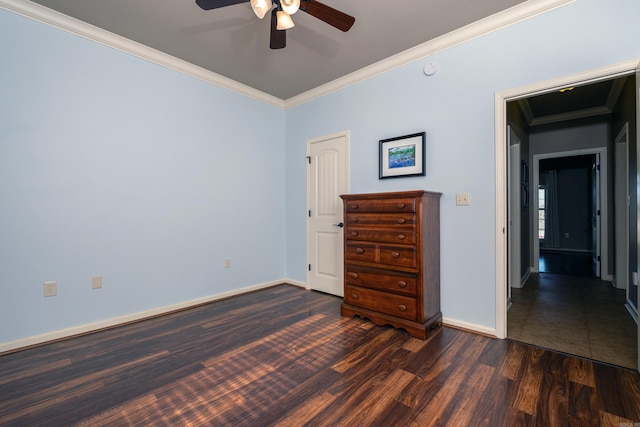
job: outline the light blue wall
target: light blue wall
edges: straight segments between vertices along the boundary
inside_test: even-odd
[[[307,139],[345,130],[351,133],[350,179],[352,193],[424,189],[444,192],[441,202],[441,278],[443,315],[456,320],[490,328],[495,328],[495,249],[495,202],[494,93],[640,57],[640,27],[636,24],[640,11],[640,2],[633,0],[580,0],[566,6],[446,50],[287,111],[287,277],[305,281],[305,152]],[[426,177],[378,180],[378,140],[426,130]],[[455,192],[470,192],[471,207],[455,207]],[[421,70],[430,59],[441,66],[434,76],[426,77]]]
[[[640,2],[633,0],[580,0],[567,6],[441,52],[285,112],[278,109],[13,14],[0,10],[0,320],[0,343],[173,304],[286,277],[305,282],[306,140],[344,130],[351,131],[351,192],[394,191],[420,188],[442,192],[442,310],[446,317],[488,327],[495,327],[495,215],[494,92],[640,57],[640,31],[634,19],[640,15]],[[427,134],[426,177],[378,180],[378,140],[425,130]],[[42,282],[57,279],[60,293],[56,298],[42,298]],[[454,194],[471,192],[471,207],[455,207]],[[441,65],[436,75],[426,78],[421,69],[429,59]],[[104,289],[91,291],[91,275],[104,276]],[[223,259],[232,258],[232,269],[223,269]]]
[[[196,299],[285,277],[285,145],[285,111],[22,17],[0,9],[0,258],[0,343]],[[58,280],[58,297],[43,298],[43,281]],[[91,276],[103,275],[103,289],[91,290]],[[224,258],[232,258],[232,268],[224,269]]]

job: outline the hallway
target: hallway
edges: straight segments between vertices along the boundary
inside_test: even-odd
[[[570,274],[542,273],[532,274],[522,289],[512,288],[512,305],[508,312],[507,338],[619,366],[637,369],[637,326],[625,307],[625,291],[612,288],[611,283],[594,278]]]

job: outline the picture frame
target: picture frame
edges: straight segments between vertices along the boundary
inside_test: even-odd
[[[421,132],[408,135],[385,139],[379,141],[379,179],[414,176],[425,176],[425,156],[426,132]]]

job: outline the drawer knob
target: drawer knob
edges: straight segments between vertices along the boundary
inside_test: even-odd
[[[358,295],[356,293],[352,293],[352,296],[351,294],[352,299],[356,300],[358,299]]]
[[[398,306],[398,309],[402,312],[406,312],[407,310],[407,306],[402,304]]]
[[[365,253],[364,252],[364,249],[362,248],[357,248],[356,251],[356,253],[361,254]]]
[[[403,240],[407,237],[404,234],[400,234],[397,236],[399,240]]]
[[[399,281],[398,284],[398,286],[402,288],[406,288],[407,286],[407,282],[405,281]]]
[[[357,209],[358,207],[358,205],[357,204],[353,204],[349,207],[351,207],[351,209]]]
[[[359,233],[357,232],[353,232],[350,234],[354,237],[358,236]]]
[[[398,209],[403,209],[406,205],[403,203],[398,203],[397,205]]]
[[[352,219],[352,222],[357,223],[358,222],[358,218],[356,217]]]
[[[357,279],[359,277],[358,273],[351,272],[350,275],[353,279]]]
[[[405,218],[401,218],[396,221],[400,224],[404,224],[406,223],[406,219]]]
[[[391,252],[391,256],[394,258],[398,258],[400,255],[400,253],[398,252],[393,251],[395,252]]]

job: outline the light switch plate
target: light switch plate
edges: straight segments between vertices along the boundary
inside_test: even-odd
[[[456,196],[456,205],[459,206],[469,206],[470,204],[470,196],[468,192],[463,192],[465,193],[457,193]]]
[[[92,279],[92,289],[98,289],[102,288],[102,276],[93,276]]]

